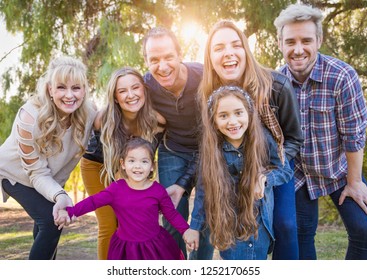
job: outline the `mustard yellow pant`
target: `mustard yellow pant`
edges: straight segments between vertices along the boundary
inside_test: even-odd
[[[98,223],[98,236],[97,245],[98,255],[98,259],[102,260],[106,260],[107,258],[108,249],[111,237],[117,228],[117,220],[114,212],[110,206],[105,206],[100,208],[95,211]],[[103,168],[103,164],[83,158],[81,160],[81,173],[85,188],[89,196],[95,194],[106,188],[102,182],[101,183],[100,172]]]

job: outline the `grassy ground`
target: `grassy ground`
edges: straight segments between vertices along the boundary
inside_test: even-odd
[[[32,221],[22,209],[16,208],[8,208],[0,207],[0,260],[18,260],[27,259],[32,242]],[[70,260],[93,260],[97,259],[96,250],[96,242],[97,224],[94,216],[84,216],[71,226],[64,229],[59,245],[57,259]],[[324,260],[339,260],[344,259],[345,251],[347,244],[347,237],[343,228],[323,226],[319,228],[316,238],[316,243],[318,258]]]

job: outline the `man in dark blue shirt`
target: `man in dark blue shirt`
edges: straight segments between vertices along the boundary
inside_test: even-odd
[[[169,29],[157,27],[150,30],[145,37],[143,43],[143,50],[144,58],[149,70],[144,77],[154,107],[166,120],[166,129],[164,139],[158,149],[158,170],[160,183],[165,186],[179,212],[187,221],[189,214],[189,198],[196,180],[196,165],[197,167],[200,118],[200,114],[197,100],[198,88],[202,78],[203,66],[199,63],[183,63],[179,44],[177,38]],[[213,247],[203,241],[195,257],[199,259],[212,259]],[[167,221],[163,220],[163,225],[173,236],[186,256],[186,246],[181,236]]]

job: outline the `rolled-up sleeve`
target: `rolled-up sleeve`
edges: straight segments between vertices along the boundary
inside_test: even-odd
[[[337,96],[337,124],[341,137],[343,149],[347,152],[355,152],[364,148],[366,139],[367,115],[366,103],[364,98],[362,89],[357,74],[351,67],[345,74],[340,84],[340,90]]]

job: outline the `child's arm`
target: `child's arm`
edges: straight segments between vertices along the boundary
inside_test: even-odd
[[[278,147],[275,141],[270,132],[266,129],[264,129],[266,139],[267,139],[269,158],[269,165],[268,169],[265,173],[267,181],[267,186],[273,187],[274,186],[279,186],[283,184],[288,182],[293,176],[293,171],[289,164],[289,163],[286,157],[285,158],[284,165],[278,155]]]
[[[264,197],[264,192],[266,184],[266,180],[267,180],[266,176],[264,174],[260,174],[259,176],[258,183],[255,187],[254,194],[255,199],[260,199]]]
[[[189,227],[188,223],[185,220],[182,216],[175,208],[171,199],[168,194],[166,190],[162,185],[161,187],[161,192],[160,196],[159,207],[163,215],[172,226],[182,235]]]
[[[66,209],[69,215],[69,217],[74,217],[72,216],[78,217],[90,212],[94,211],[97,209],[106,205],[110,205],[112,202],[114,197],[112,193],[110,191],[108,186],[107,188],[103,190],[98,193],[88,197],[79,202],[72,207],[67,207]]]
[[[194,206],[191,215],[190,228],[194,230],[201,231],[204,229],[206,219],[206,215],[205,211],[204,202],[205,195],[202,180],[201,173],[200,171],[195,189],[195,191]]]

